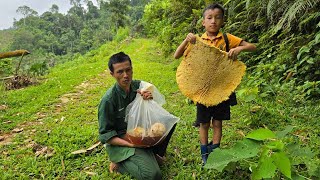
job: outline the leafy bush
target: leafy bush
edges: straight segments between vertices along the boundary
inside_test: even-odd
[[[143,18],[144,27],[146,27],[147,34],[151,37],[156,36],[158,41],[162,46],[162,49],[166,55],[169,55],[183,40],[189,32],[198,33],[202,33],[202,26],[200,22],[202,15],[202,10],[205,6],[205,2],[201,0],[197,1],[187,0],[180,1],[176,0],[172,1],[164,0],[152,0],[145,8],[145,12]]]
[[[29,70],[28,69],[29,73],[30,73],[34,76],[40,76],[45,75],[46,71],[47,73],[48,68],[47,64],[44,60],[42,63],[36,63],[32,64]]]
[[[114,41],[119,42],[120,42],[126,39],[129,35],[129,28],[122,28],[118,29],[117,33],[114,38]]]
[[[275,133],[268,129],[258,129],[251,132],[246,136],[246,138],[238,142],[231,149],[216,149],[210,154],[205,168],[215,169],[221,172],[232,162],[242,162],[242,166],[248,167],[252,173],[251,176],[252,179],[261,179],[286,177],[290,179],[300,177],[308,176],[311,178],[320,177],[317,173],[319,170],[319,161],[314,160],[315,154],[307,147],[302,147],[296,144],[288,143],[286,139],[287,134],[291,132],[294,128],[293,126],[287,126],[284,130]],[[307,173],[298,172],[298,169],[303,165],[307,167]]]
[[[12,61],[11,59],[3,59],[1,60],[0,61],[0,76],[6,76],[11,75],[13,74],[13,70]]]

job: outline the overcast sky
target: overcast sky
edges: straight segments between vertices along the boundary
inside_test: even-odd
[[[70,0],[0,0],[0,30],[9,28],[13,26],[13,20],[15,17],[18,21],[22,16],[16,12],[19,6],[23,6],[25,5],[38,12],[39,16],[40,15],[44,12],[48,11],[51,8],[52,4],[56,4],[59,8],[59,12],[64,14],[69,10],[71,6],[70,4]],[[95,0],[93,0],[94,4],[96,5]]]

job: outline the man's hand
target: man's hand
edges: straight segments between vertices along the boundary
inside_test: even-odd
[[[153,97],[150,91],[146,90],[146,91],[137,90],[137,94],[138,93],[142,96],[144,100],[149,100],[153,99]]]
[[[151,146],[147,145],[138,145],[131,143],[128,136],[126,135],[122,138],[129,144],[126,146],[134,148],[147,148]]]
[[[142,145],[132,144],[131,147],[136,148],[147,148],[151,146],[149,145]]]

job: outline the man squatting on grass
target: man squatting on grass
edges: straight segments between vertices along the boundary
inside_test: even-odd
[[[125,112],[126,108],[135,98],[138,92],[142,96],[144,100],[149,100],[153,98],[151,92],[149,91],[140,92],[138,88],[140,84],[140,80],[132,80],[133,74],[133,69],[131,60],[129,56],[122,52],[120,52],[111,56],[108,64],[110,71],[110,73],[117,81],[114,86],[107,90],[106,94],[102,98],[98,110],[99,132],[99,140],[104,144],[106,144],[106,149],[111,163],[109,167],[110,172],[117,171],[123,174],[126,173],[137,179],[146,180],[155,180],[162,179],[162,174],[158,165],[162,163],[165,157],[166,149],[172,134],[175,128],[175,124],[163,142],[155,146],[151,147],[141,146],[135,145],[123,139],[127,129],[127,124],[125,121]]]
[[[229,99],[215,106],[207,107],[201,104],[197,103],[197,117],[196,121],[201,124],[199,129],[201,158],[202,156],[203,165],[206,163],[208,156],[214,149],[219,147],[222,135],[222,120],[230,120],[230,105],[236,104],[236,100],[234,96],[234,103]],[[203,19],[202,24],[206,31],[200,38],[204,43],[210,46],[214,46],[222,50],[226,51],[226,44],[223,38],[223,33],[219,30],[224,24],[224,14],[225,10],[221,5],[217,4],[212,4],[205,8],[203,12]],[[240,38],[230,34],[227,34],[230,49],[228,53],[229,57],[235,60],[241,51],[252,51],[256,50],[256,46],[243,40]],[[184,52],[187,53],[190,51],[189,43],[195,43],[196,39],[195,34],[189,33],[184,40],[177,49],[174,55],[176,59],[180,58]],[[210,125],[212,119],[213,131],[213,137],[212,141],[208,144],[208,132]]]

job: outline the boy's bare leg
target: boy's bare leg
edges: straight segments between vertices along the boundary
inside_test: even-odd
[[[209,123],[200,123],[199,133],[200,135],[200,142],[203,146],[204,145],[208,144],[208,133],[210,125],[210,121]]]
[[[213,144],[220,144],[221,139],[222,135],[222,121],[220,120],[212,120],[213,130],[214,131],[213,134]]]
[[[202,165],[205,165],[207,161],[208,155],[208,147],[207,149],[208,143],[208,131],[210,127],[210,122],[208,123],[200,123],[199,133],[200,139],[200,149],[202,161]]]

